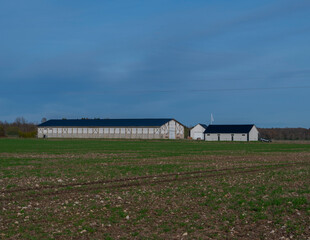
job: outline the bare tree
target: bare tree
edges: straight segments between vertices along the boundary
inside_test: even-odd
[[[17,117],[15,121],[15,124],[16,122],[17,126],[20,126],[26,124],[26,119],[25,121],[24,117]]]

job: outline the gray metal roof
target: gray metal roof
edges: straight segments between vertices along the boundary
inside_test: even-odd
[[[174,119],[170,118],[164,118],[160,119],[65,119],[59,120],[55,119],[49,120],[45,122],[38,125],[38,127],[157,127],[161,126]]]
[[[252,124],[245,124],[243,125],[209,125],[205,131],[204,133],[249,133],[253,127],[254,126],[256,125]]]

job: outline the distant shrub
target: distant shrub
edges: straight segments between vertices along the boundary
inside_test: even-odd
[[[185,127],[184,130],[184,138],[187,139],[190,135],[190,128]]]
[[[19,137],[24,138],[35,138],[37,133],[36,131],[29,132],[25,132],[19,131],[18,134]]]
[[[3,126],[0,126],[0,137],[5,137],[6,135],[5,136],[5,131]]]
[[[6,133],[7,136],[18,136],[19,134],[19,128],[15,126],[11,126],[7,128]]]

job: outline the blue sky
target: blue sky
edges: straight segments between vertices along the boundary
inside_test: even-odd
[[[187,125],[194,125],[199,122],[208,123],[212,112],[216,123],[254,123],[259,127],[310,127],[310,43],[310,0],[304,0],[242,0],[228,1],[190,0],[107,1],[55,0],[17,1],[0,1],[0,120],[12,121],[19,116],[23,116],[29,121],[40,122],[41,118],[79,118],[83,117],[118,118],[151,118],[172,117]]]

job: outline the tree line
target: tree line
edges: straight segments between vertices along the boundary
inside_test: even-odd
[[[14,122],[10,123],[9,123],[5,121],[4,122],[0,121],[0,137],[15,137],[32,138],[36,137],[37,131],[37,129],[36,124],[29,122],[28,122],[22,117],[18,117]]]
[[[259,128],[258,130],[261,138],[271,139],[278,140],[310,140],[310,129],[302,128]]]

